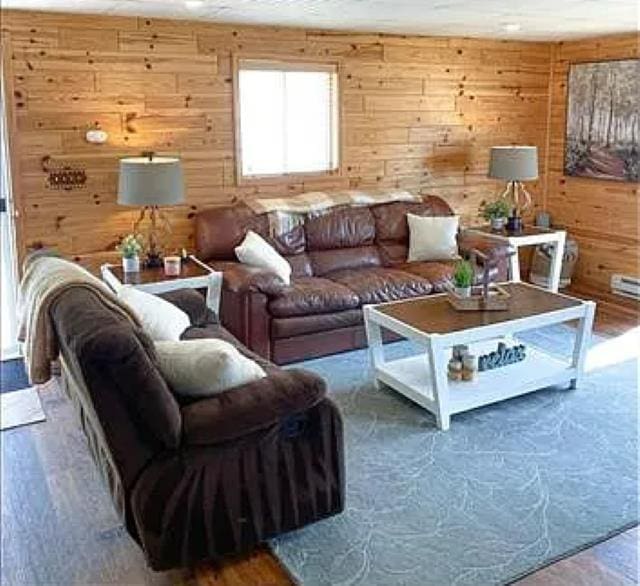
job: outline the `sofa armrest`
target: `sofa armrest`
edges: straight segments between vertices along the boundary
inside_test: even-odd
[[[469,253],[474,249],[478,250],[484,254],[492,257],[497,260],[506,259],[514,253],[513,247],[506,242],[498,238],[493,237],[475,232],[467,231],[463,231],[458,234],[458,246],[461,253]]]
[[[232,440],[273,425],[285,418],[308,410],[324,398],[326,391],[325,381],[315,374],[302,370],[278,370],[261,379],[196,402],[182,408],[183,424],[183,440],[186,445],[209,445]]]
[[[200,326],[209,323],[218,323],[218,319],[214,312],[209,309],[207,305],[205,296],[197,290],[191,289],[180,289],[159,294],[159,296],[173,304],[183,311],[188,315],[192,326]]]
[[[223,273],[223,289],[237,293],[253,291],[258,291],[270,295],[278,295],[286,285],[284,281],[274,273],[262,268],[247,265],[237,262],[214,262],[207,263],[214,269]]]
[[[496,261],[490,272],[490,280],[499,282],[507,280],[509,276],[508,263],[509,257],[515,253],[513,247],[501,239],[482,234],[477,232],[467,231],[463,231],[458,234],[458,245],[460,252],[463,256],[471,256],[472,251],[476,250]],[[474,269],[476,274],[475,279],[476,283],[482,283],[484,261],[481,257],[475,256],[477,265]]]

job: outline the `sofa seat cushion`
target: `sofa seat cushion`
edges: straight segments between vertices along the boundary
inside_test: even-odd
[[[331,273],[326,276],[334,282],[345,286],[356,293],[362,304],[379,303],[430,294],[432,290],[431,282],[425,278],[417,275],[395,269],[383,268],[366,268],[357,270],[339,271]]]
[[[314,277],[303,277],[293,280],[291,285],[282,289],[279,295],[271,299],[269,303],[269,311],[273,317],[288,317],[304,315],[329,313],[357,308],[360,303],[358,296],[349,288],[327,279]]]
[[[313,274],[318,277],[323,277],[329,273],[348,269],[355,270],[362,268],[381,266],[382,264],[377,246],[361,246],[363,247],[346,248],[316,251],[309,253]]]
[[[408,262],[394,266],[395,269],[416,275],[430,281],[433,287],[433,293],[439,293],[445,291],[448,285],[451,284],[455,267],[455,261],[447,261],[441,262],[428,261],[424,262]]]
[[[363,317],[361,308],[331,313],[301,316],[297,316],[286,318],[274,318],[271,322],[271,336],[275,339],[283,339],[298,336],[334,330],[363,324]]]

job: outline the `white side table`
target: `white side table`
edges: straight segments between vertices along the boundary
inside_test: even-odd
[[[125,273],[120,265],[106,264],[101,266],[101,277],[115,293],[124,285],[130,285],[149,293],[156,294],[182,289],[207,289],[207,306],[218,315],[219,311],[223,273],[215,271],[194,256],[189,256],[191,262],[183,264],[181,274],[175,277],[165,275],[162,267],[156,268],[142,268],[138,273]]]
[[[558,292],[565,246],[566,234],[564,230],[545,229],[532,226],[528,226],[518,233],[512,233],[505,231],[497,232],[492,230],[487,226],[467,228],[469,232],[479,233],[486,237],[497,239],[507,243],[515,248],[516,253],[509,258],[509,266],[510,280],[516,282],[521,281],[518,248],[525,246],[530,246],[549,243],[553,245],[550,267],[549,282],[549,289],[554,292]]]

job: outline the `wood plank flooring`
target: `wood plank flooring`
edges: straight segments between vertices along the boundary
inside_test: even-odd
[[[640,533],[636,527],[568,558],[559,561],[517,582],[515,586],[630,586],[638,583],[638,545]]]
[[[195,568],[155,574],[146,568],[142,555],[123,529],[111,508],[69,404],[53,381],[41,393],[49,422],[6,431],[0,435],[2,452],[2,554],[1,583],[5,586],[31,586],[37,584],[49,584],[53,586],[80,586],[103,584],[158,586],[289,586],[293,584],[285,571],[267,549],[260,549],[248,557],[229,560],[221,565],[203,564]],[[517,586],[627,586],[638,583],[638,528],[634,528],[566,559],[557,562],[517,582]],[[614,319],[604,314],[597,317],[596,330],[602,335],[617,335],[636,326],[635,322]]]

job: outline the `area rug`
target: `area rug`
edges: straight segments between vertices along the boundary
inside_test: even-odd
[[[449,432],[438,431],[431,415],[388,388],[376,392],[371,382],[367,352],[359,351],[297,364],[323,376],[344,416],[347,486],[345,513],[272,541],[272,549],[295,580],[306,586],[452,586],[506,584],[534,570],[638,523],[637,481],[637,362],[632,360],[590,372],[577,390],[550,389],[453,416]],[[573,331],[566,326],[555,326],[528,335],[526,341],[570,353]],[[388,347],[389,354],[401,357],[412,351],[406,341]]]
[[[45,416],[41,403],[39,395],[35,387],[30,387],[23,389],[11,392],[0,394],[0,430],[4,430],[39,422],[46,420]]]

